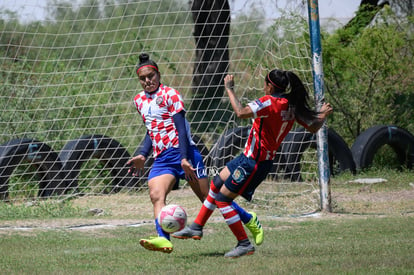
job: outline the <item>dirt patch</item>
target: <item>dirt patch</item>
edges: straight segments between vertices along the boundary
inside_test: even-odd
[[[72,201],[74,207],[85,209],[88,213],[84,218],[54,219],[30,219],[22,220],[0,221],[0,234],[11,234],[17,231],[26,234],[34,230],[92,230],[139,226],[153,226],[153,220],[152,207],[147,194],[134,194],[123,193],[114,195],[82,197]],[[262,221],[275,219],[300,221],[304,219],[314,218],[323,219],[351,218],[363,215],[414,215],[414,188],[395,191],[375,191],[369,186],[360,187],[349,190],[333,189],[332,198],[333,213],[318,213],[310,215],[278,215],[277,210],[269,210],[269,207],[260,207],[240,201],[243,207],[249,210],[254,209]],[[194,195],[190,189],[173,190],[167,203],[175,203],[185,206],[189,217],[189,222],[192,222],[201,206],[200,202]],[[209,222],[223,222],[219,211],[215,211]]]

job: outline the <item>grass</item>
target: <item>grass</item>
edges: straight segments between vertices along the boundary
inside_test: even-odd
[[[45,201],[39,201],[29,202],[25,204],[15,204],[17,205],[10,204],[0,203],[0,220],[13,220],[33,218],[60,218],[81,216],[87,216],[87,211],[79,207],[75,207],[70,201],[63,201],[47,200]]]
[[[410,171],[369,170],[361,171],[358,175],[344,174],[331,179],[333,213],[322,213],[306,216],[277,216],[266,208],[258,207],[253,209],[258,213],[265,230],[265,243],[258,247],[254,255],[237,259],[226,259],[222,256],[235,245],[236,241],[217,211],[206,226],[203,239],[199,241],[173,239],[174,252],[170,254],[148,251],[139,246],[139,239],[154,235],[150,203],[147,194],[117,194],[109,196],[81,197],[63,201],[46,200],[28,204],[10,204],[0,203],[0,274],[208,274],[398,274],[414,274],[414,173]],[[191,193],[186,193],[178,190],[173,199],[197,210],[200,204]],[[369,183],[357,183],[357,178],[385,178],[387,182]],[[113,227],[93,228],[80,225],[109,224]],[[90,209],[103,209],[102,215],[92,216]],[[248,209],[252,209],[253,205],[247,205]],[[195,215],[191,212],[189,220]]]
[[[298,221],[276,220],[264,222],[266,241],[259,247],[254,255],[237,259],[224,259],[223,254],[234,246],[235,240],[225,224],[217,223],[210,224],[206,229],[206,233],[202,241],[184,240],[173,240],[175,251],[170,254],[146,251],[138,245],[138,238],[152,234],[152,226],[147,226],[136,228],[120,228],[116,230],[82,231],[59,230],[26,232],[22,234],[11,234],[3,235],[0,241],[0,266],[3,274],[153,274],[157,273],[176,274],[297,274],[301,273],[310,274],[405,274],[414,273],[414,264],[413,257],[414,241],[412,234],[414,227],[413,218],[408,216],[398,217],[362,217],[354,218],[340,217],[321,219],[306,219]]]

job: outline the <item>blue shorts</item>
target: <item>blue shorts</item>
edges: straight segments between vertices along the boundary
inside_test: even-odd
[[[242,153],[237,157],[226,164],[226,165],[230,172],[230,176],[224,183],[227,188],[233,193],[237,193],[245,198],[246,200],[251,201],[255,190],[258,186],[267,176],[272,167],[273,163],[273,160],[268,160],[257,163],[256,161],[252,159],[247,157]]]
[[[163,152],[155,159],[149,174],[148,180],[161,175],[168,174],[175,176],[177,183],[181,179],[185,179],[185,173],[181,166],[181,156],[179,148],[169,148]],[[203,178],[207,177],[207,173],[203,161],[203,159],[196,146],[191,146],[188,151],[188,160],[193,166],[196,170],[195,173],[198,178]]]

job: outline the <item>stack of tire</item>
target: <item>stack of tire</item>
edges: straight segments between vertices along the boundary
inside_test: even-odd
[[[274,162],[273,169],[270,174],[274,176],[280,171],[284,171],[284,178],[293,181],[301,181],[301,159],[304,151],[310,147],[316,147],[316,141],[315,136],[303,128],[300,128],[290,132],[280,146]],[[228,130],[220,137],[215,145],[211,150],[209,166],[221,168],[232,158],[240,153],[240,149],[246,143],[250,128],[250,126],[245,126]],[[328,133],[329,155],[330,159],[331,175],[336,173],[334,163],[338,163],[338,167],[339,171],[344,171],[348,170],[354,173],[356,170],[351,151],[343,139],[333,130],[329,128]]]
[[[60,153],[55,152],[50,146],[38,140],[26,138],[20,139],[14,139],[0,145],[0,200],[7,200],[9,180],[15,169],[22,163],[28,163],[35,169],[39,184],[38,197],[46,197],[64,194],[70,192],[80,193],[78,186],[78,180],[83,164],[91,159],[96,159],[103,164],[104,169],[109,170],[112,178],[110,193],[117,192],[124,188],[136,188],[146,182],[150,168],[154,160],[150,156],[145,165],[145,174],[138,177],[131,176],[127,162],[131,156],[119,142],[109,137],[102,135],[84,135],[77,139],[71,140],[65,144]],[[412,169],[414,161],[414,136],[406,130],[396,126],[379,125],[369,128],[358,136],[350,149],[345,142],[333,129],[328,129],[328,152],[331,176],[346,171],[354,173],[371,165],[375,155],[383,145],[389,145],[397,155],[400,166]],[[298,128],[288,134],[279,149],[271,173],[274,177],[282,171],[284,178],[293,181],[302,181],[301,160],[304,153],[308,148],[316,148],[316,140],[315,135],[308,132],[303,128]],[[209,151],[199,136],[194,135],[193,138],[203,156],[207,167],[218,171],[230,160],[240,154],[249,134],[250,126],[242,126],[225,131]],[[138,155],[141,145],[135,150],[134,155]],[[174,189],[179,188],[177,183]]]
[[[69,192],[79,192],[78,187],[78,177],[80,173],[82,165],[90,159],[96,159],[103,163],[103,166],[110,171],[112,178],[111,192],[117,192],[122,188],[128,186],[133,186],[138,183],[140,179],[132,177],[128,172],[129,168],[126,164],[130,156],[126,149],[118,141],[102,135],[86,135],[77,139],[67,142],[59,154],[46,144],[34,139],[15,139],[0,145],[0,199],[7,200],[9,195],[8,190],[9,179],[16,167],[24,162],[28,163],[35,169],[39,185],[38,197],[47,197],[55,195],[60,195]]]
[[[370,128],[360,134],[350,149],[340,135],[332,129],[328,128],[328,149],[330,173],[333,176],[346,171],[349,171],[354,174],[359,170],[370,167],[376,154],[381,147],[385,145],[389,145],[397,155],[400,167],[413,168],[414,158],[414,136],[406,130],[397,126],[378,125]],[[273,170],[271,171],[271,175],[275,175],[282,171],[285,179],[293,181],[302,181],[301,172],[301,160],[304,153],[308,148],[316,148],[316,136],[303,128],[299,128],[290,132],[280,146],[274,162]],[[222,168],[225,164],[235,156],[241,153],[240,148],[243,148],[249,134],[250,126],[244,126],[227,130],[222,134],[209,153],[207,161],[207,165],[218,169]]]

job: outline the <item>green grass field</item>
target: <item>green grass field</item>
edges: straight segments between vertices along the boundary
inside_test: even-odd
[[[303,216],[282,216],[268,215],[257,209],[265,231],[265,241],[253,255],[235,259],[227,259],[222,256],[236,244],[235,238],[219,216],[213,216],[211,222],[207,224],[202,241],[173,239],[174,251],[170,254],[148,251],[139,246],[139,239],[154,235],[152,219],[141,219],[152,210],[147,197],[122,194],[112,195],[110,204],[107,197],[95,197],[81,198],[62,204],[47,202],[33,206],[0,204],[0,274],[190,274],[414,274],[414,173],[410,171],[405,173],[389,172],[381,175],[387,182],[371,184],[352,183],[353,175],[345,175],[341,178],[332,180],[332,202],[334,212]],[[103,215],[91,216],[88,208],[99,207],[105,210]]]
[[[106,229],[89,231],[55,230],[30,232],[2,235],[0,242],[0,258],[1,274],[136,274],[140,273],[155,274],[294,274],[302,273],[307,274],[414,274],[414,219],[409,216],[387,217],[348,217],[336,216],[331,217],[296,220],[270,221],[264,222],[266,242],[257,249],[255,254],[237,259],[227,259],[222,256],[236,243],[225,225],[215,223],[208,226],[205,236],[201,241],[187,240],[173,240],[175,249],[171,254],[146,251],[138,245],[138,238],[152,234],[152,227]]]

